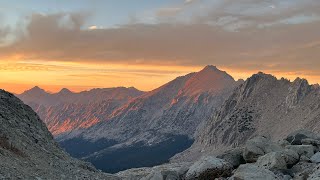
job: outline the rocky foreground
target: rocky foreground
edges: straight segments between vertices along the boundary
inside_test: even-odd
[[[113,175],[102,173],[94,168],[91,164],[80,161],[72,158],[60,148],[53,138],[51,134],[35,112],[12,94],[0,90],[0,179],[30,179],[34,180],[49,179],[98,179],[96,180],[105,179],[115,180],[120,178]]]
[[[247,141],[244,147],[236,148],[225,152],[217,156],[206,156],[194,163],[180,163],[170,164],[149,168],[132,169],[116,174],[123,179],[134,180],[176,180],[183,179],[192,180],[196,179],[203,180],[218,179],[241,180],[288,180],[292,179],[297,180],[315,180],[320,179],[320,137],[314,133],[304,130],[300,130],[290,134],[287,138],[278,142],[272,142],[269,138],[261,136],[256,137]]]

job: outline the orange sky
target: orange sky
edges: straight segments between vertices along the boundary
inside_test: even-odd
[[[52,92],[57,92],[62,88],[68,88],[71,90],[76,92],[98,87],[116,87],[120,86],[129,87],[133,86],[141,90],[148,91],[158,87],[172,80],[177,77],[193,72],[200,71],[204,66],[182,66],[172,65],[168,66],[152,65],[109,64],[97,63],[81,63],[69,62],[21,61],[17,61],[13,64],[11,60],[10,63],[0,63],[0,79],[1,88],[16,93],[20,93],[37,85],[46,90]],[[267,70],[265,73],[270,73],[278,77],[278,78],[283,77],[293,80],[298,76],[306,78],[312,83],[317,83],[320,77],[309,75],[306,72],[305,75],[298,74],[294,72],[279,72]],[[236,80],[240,78],[245,79],[258,71],[252,70],[230,68],[221,66],[220,69],[226,71],[233,76]]]

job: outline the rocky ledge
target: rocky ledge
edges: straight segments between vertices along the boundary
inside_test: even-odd
[[[241,147],[227,151],[217,156],[206,156],[193,163],[168,164],[151,168],[145,168],[133,169],[121,172],[116,174],[124,179],[138,180],[177,180],[181,179],[194,180],[226,179],[227,180],[298,180],[316,180],[320,179],[320,137],[312,132],[304,130],[299,130],[288,135],[286,139],[277,142],[273,142],[268,138],[261,135],[247,141],[245,145]]]

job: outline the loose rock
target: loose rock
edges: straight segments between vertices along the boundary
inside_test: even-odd
[[[247,141],[247,142],[245,145],[243,156],[246,162],[250,163],[255,162],[256,162],[259,157],[262,156],[267,153],[272,152],[280,151],[283,149],[277,144],[272,142],[268,139],[265,137],[259,136]]]
[[[288,167],[291,167],[297,163],[298,163],[300,158],[298,153],[295,151],[288,149],[284,149],[286,150],[281,151],[281,153],[284,158],[286,162]]]
[[[298,130],[294,132],[289,134],[286,139],[291,145],[302,145],[302,140],[307,139],[318,139],[318,136],[312,132],[307,130]]]
[[[320,163],[320,152],[317,152],[317,153],[313,155],[310,159],[313,163]]]
[[[210,157],[206,157],[202,158],[191,166],[188,171],[186,175],[186,179],[194,179],[202,177],[203,178],[208,177],[213,178],[226,177],[230,176],[232,171],[232,167],[228,162],[224,161],[224,160],[209,156]]]
[[[291,168],[291,169],[294,174],[294,178],[297,179],[307,179],[309,176],[313,171],[316,166],[316,164],[312,163],[304,162],[300,162],[298,163]]]
[[[256,164],[258,165],[258,167],[267,169],[272,170],[286,169],[287,168],[287,164],[283,155],[279,152],[272,152],[260,157],[259,157]]]
[[[236,168],[240,166],[240,165],[245,163],[245,161],[243,157],[243,149],[241,148],[238,148],[234,149],[227,151],[226,152],[222,154],[217,156],[217,158],[223,159],[224,160],[231,164],[234,167],[232,168]]]
[[[314,152],[315,148],[311,145],[290,145],[285,147],[287,148],[285,149],[290,149],[298,153],[300,157],[303,155],[304,155],[309,158],[311,158],[314,154]]]
[[[246,164],[244,165],[240,165],[240,167],[236,170],[234,174],[230,179],[231,180],[278,180],[277,176],[272,172],[269,170],[263,168],[259,168],[258,166],[251,164]]]

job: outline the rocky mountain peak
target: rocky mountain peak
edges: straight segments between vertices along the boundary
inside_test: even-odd
[[[233,77],[231,76],[226,72],[219,69],[215,66],[211,65],[207,65],[206,67],[197,73],[199,77],[199,75],[216,76],[220,76],[221,78],[225,78],[229,80],[233,80],[234,81]]]
[[[299,77],[297,78],[293,81],[293,85],[296,86],[302,87],[306,87],[310,86],[308,81],[306,79],[300,78]]]
[[[220,71],[216,66],[212,65],[209,65],[205,66],[206,67],[202,70],[209,70]]]
[[[289,108],[293,108],[294,107],[301,101],[312,91],[312,87],[308,82],[306,79],[296,78],[293,82],[289,89],[289,91],[288,95],[286,99],[286,102]]]
[[[134,91],[141,91],[136,88],[132,86],[127,88]]]
[[[72,90],[71,92],[70,90],[66,88],[62,88],[57,94],[65,95],[72,94]]]
[[[273,75],[262,73],[264,72],[260,72],[256,74],[255,74],[250,77],[240,86],[238,91],[236,92],[239,93],[239,99],[243,99],[247,98],[253,93],[263,91],[267,91],[269,88],[274,86],[277,82],[277,81],[276,77],[272,76]]]
[[[184,94],[190,96],[191,96],[195,94],[199,94],[201,92],[214,93],[218,92],[227,87],[231,87],[232,89],[236,83],[233,77],[228,74],[224,71],[219,70],[216,66],[215,66],[210,65],[205,67],[205,68],[198,72],[193,74],[186,82],[184,86],[180,92],[184,92],[180,94]]]
[[[276,80],[278,79],[274,76],[273,75],[262,72],[258,72],[258,73],[253,75],[248,79],[251,80],[258,80],[256,81],[261,80]]]
[[[36,86],[30,89],[25,91],[23,94],[36,95],[40,95],[47,94],[45,90],[40,88],[39,86]]]

